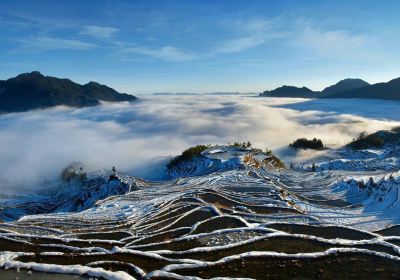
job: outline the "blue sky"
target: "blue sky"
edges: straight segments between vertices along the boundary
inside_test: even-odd
[[[320,89],[341,79],[349,77],[359,77],[371,82],[386,81],[400,76],[400,1],[242,1],[229,0],[170,1],[56,1],[11,1],[3,0],[0,4],[0,79],[5,79],[23,72],[38,70],[47,75],[70,78],[75,81],[83,83],[94,80],[128,93],[173,92],[203,92],[224,91],[257,92],[284,84],[307,86],[313,89]]]

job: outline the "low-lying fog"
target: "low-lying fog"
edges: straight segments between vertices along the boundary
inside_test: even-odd
[[[88,169],[110,169],[114,165],[119,169],[140,176],[150,177],[167,161],[166,157],[178,154],[184,149],[194,144],[222,144],[238,141],[251,141],[256,148],[270,148],[279,155],[287,159],[287,145],[295,139],[301,137],[320,137],[326,145],[343,145],[363,131],[374,131],[388,128],[400,124],[400,102],[369,100],[316,100],[264,98],[244,96],[191,96],[141,96],[141,100],[133,104],[124,103],[107,104],[97,107],[77,109],[63,107],[12,114],[0,115],[0,179],[15,183],[24,183],[32,186],[43,180],[57,178],[63,168],[72,162],[77,161],[83,162]],[[160,165],[160,158],[164,158],[164,162]]]

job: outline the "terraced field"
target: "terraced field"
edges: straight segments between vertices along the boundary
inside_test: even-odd
[[[306,164],[297,166],[292,170],[281,168],[274,159],[258,150],[226,147],[208,149],[200,156],[169,171],[167,180],[156,182],[119,174],[117,178],[110,178],[107,172],[93,174],[84,182],[71,186],[75,191],[59,195],[57,200],[42,198],[40,207],[32,207],[33,200],[15,200],[2,209],[1,213],[4,223],[0,224],[0,267],[0,279],[85,279],[89,278],[122,279],[206,279],[214,278],[299,279],[399,279],[400,273],[399,177],[394,167],[380,170],[329,170],[313,172],[306,171]]]

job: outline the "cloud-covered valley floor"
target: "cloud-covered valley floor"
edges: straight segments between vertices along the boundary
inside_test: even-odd
[[[387,129],[400,124],[400,117],[395,113],[400,111],[400,102],[369,100],[318,100],[262,98],[246,96],[209,96],[188,95],[190,96],[143,96],[137,103],[118,103],[80,109],[63,107],[4,115],[0,115],[0,176],[3,186],[11,184],[16,185],[33,186],[45,180],[56,179],[63,168],[72,162],[82,162],[88,170],[116,167],[133,175],[154,179],[171,156],[181,153],[183,149],[196,144],[224,144],[237,141],[251,141],[256,148],[270,148],[285,159],[288,155],[286,146],[298,137],[320,137],[328,146],[343,145],[363,131],[371,132],[382,129]]]

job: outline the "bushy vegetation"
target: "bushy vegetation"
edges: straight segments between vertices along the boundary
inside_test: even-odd
[[[76,179],[80,179],[81,181],[85,180],[87,176],[86,172],[83,171],[83,167],[78,163],[73,163],[71,164],[62,170],[61,175],[60,175],[62,180],[65,182],[70,182]]]
[[[311,140],[309,140],[305,138],[299,138],[289,145],[291,147],[298,149],[308,149],[321,150],[325,148],[321,139],[314,138]]]
[[[180,163],[186,161],[188,161],[192,159],[197,156],[199,156],[202,152],[211,147],[211,145],[196,145],[198,146],[191,147],[182,152],[182,154],[172,159],[171,160],[167,165],[167,168],[172,168],[176,166]]]
[[[396,133],[400,133],[400,126],[398,126],[393,128],[390,130]]]
[[[379,147],[383,146],[385,142],[383,138],[381,137],[376,133],[368,135],[366,132],[362,132],[359,136],[350,143],[349,146],[354,149],[365,149],[373,147]]]
[[[311,167],[311,171],[314,172],[316,172],[316,166],[314,162]]]
[[[202,152],[206,150],[215,146],[210,144],[206,145],[199,145],[191,147],[183,151],[182,154],[171,159],[169,163],[167,164],[167,168],[170,169],[175,167],[179,165],[180,163],[189,161],[196,157],[196,156],[200,156]],[[273,154],[271,150],[267,148],[264,153],[269,157],[263,160],[267,162],[278,168],[285,168],[285,164],[278,158]],[[251,148],[252,146],[251,141],[241,143],[239,142],[235,142],[232,144],[228,143],[228,145],[232,147],[236,147],[242,149]],[[262,150],[252,148],[257,151],[262,152]]]

